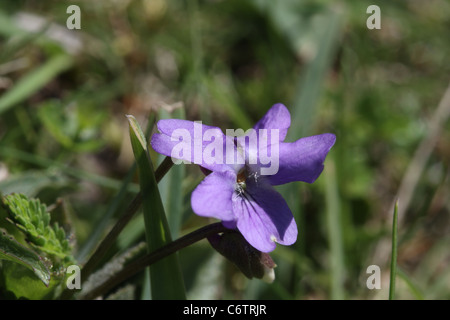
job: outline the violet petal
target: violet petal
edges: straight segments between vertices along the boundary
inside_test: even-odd
[[[263,185],[259,182],[249,182],[244,193],[240,194],[236,193],[233,196],[233,210],[237,220],[237,227],[248,242],[257,249],[263,252],[269,252],[275,249],[277,243],[285,245],[291,245],[296,241],[298,232],[296,223],[288,206],[282,196],[269,185]]]
[[[205,125],[191,121],[175,119],[166,119],[158,121],[157,126],[161,133],[154,133],[151,140],[151,145],[154,150],[159,153],[177,159],[200,165],[208,170],[221,172],[233,170],[234,171],[239,170],[241,166],[226,165],[226,155],[229,150],[226,150],[227,143],[237,155],[236,148],[231,138],[225,136],[219,128]],[[217,148],[214,148],[214,144],[217,140]]]
[[[272,106],[262,118],[255,124],[254,129],[258,131],[260,129],[279,129],[279,141],[284,141],[289,127],[290,127],[291,121],[290,114],[287,108],[283,104],[279,103]]]
[[[213,172],[204,178],[204,179],[196,188],[192,193],[191,198],[191,205],[193,210],[198,216],[211,217],[226,221],[234,220],[234,214],[232,208],[232,196],[234,192],[234,185],[236,180],[236,176],[233,172],[227,171],[229,172]]]
[[[334,134],[327,133],[319,135],[302,138],[292,143],[280,143],[279,148],[279,168],[276,174],[267,176],[267,178],[272,185],[279,185],[295,181],[301,181],[309,183],[313,183],[319,176],[323,170],[324,166],[323,163],[329,151],[334,144],[336,139]]]

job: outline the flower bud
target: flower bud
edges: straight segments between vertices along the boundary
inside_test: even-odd
[[[268,253],[261,252],[250,245],[240,233],[235,231],[231,232],[227,232],[220,235],[216,234],[208,237],[208,240],[213,248],[236,265],[247,278],[251,279],[254,277],[270,283],[275,279],[274,269],[276,265]]]

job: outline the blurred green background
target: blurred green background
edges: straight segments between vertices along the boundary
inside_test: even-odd
[[[283,103],[291,110],[292,124],[287,140],[327,132],[336,133],[337,141],[326,160],[324,172],[314,184],[294,183],[279,188],[289,203],[299,226],[299,240],[291,247],[279,247],[271,254],[277,265],[275,283],[269,284],[256,279],[249,280],[204,241],[182,250],[179,256],[189,299],[384,299],[388,298],[392,203],[399,197],[399,225],[397,299],[450,299],[450,201],[449,164],[450,156],[449,93],[445,96],[450,81],[450,2],[445,0],[413,1],[199,0],[20,1],[2,0],[0,6],[0,193],[20,192],[39,199],[53,208],[52,218],[60,222],[74,247],[74,256],[82,265],[139,189],[132,168],[134,162],[125,114],[133,114],[144,128],[151,118],[181,117],[225,128],[249,128],[275,103]],[[159,183],[173,239],[212,221],[194,216],[190,207],[190,194],[203,177],[194,165],[175,168]],[[117,256],[144,240],[143,216],[137,215],[121,234],[106,258]],[[117,288],[110,297],[139,299],[149,297],[142,272]],[[366,25],[368,5],[377,4],[381,10],[381,29],[369,30]],[[71,14],[65,10],[74,3],[81,8],[81,29],[68,30],[65,23]],[[369,290],[366,285],[370,264],[381,267],[381,290]],[[152,153],[156,165],[161,158]]]

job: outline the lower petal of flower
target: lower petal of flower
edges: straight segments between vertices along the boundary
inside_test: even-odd
[[[233,196],[233,210],[237,220],[237,227],[248,242],[257,249],[263,252],[269,252],[274,250],[277,242],[284,245],[291,245],[296,241],[298,232],[296,223],[288,206],[282,196],[270,186],[251,182],[244,193],[240,195],[236,193]]]
[[[236,175],[229,171],[227,172],[213,172],[207,176],[205,178],[196,188],[191,195],[191,205],[193,210],[198,216],[211,217],[226,221],[231,221],[235,219],[232,207],[232,196],[234,192],[234,186],[236,178]]]

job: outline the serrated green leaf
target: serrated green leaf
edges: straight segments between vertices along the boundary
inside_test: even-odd
[[[159,190],[157,184],[152,164],[149,157],[146,139],[136,119],[132,116],[127,116],[129,122],[131,142],[138,169],[139,180],[144,203],[142,203],[148,248],[150,252],[155,250],[172,241],[170,232]],[[185,299],[185,289],[177,254],[172,255],[157,262],[150,267],[151,294],[153,299]]]
[[[23,232],[30,243],[44,252],[55,256],[59,258],[64,259],[71,256],[70,248],[64,238],[65,234],[63,229],[56,224],[50,226],[50,215],[47,211],[47,207],[37,199],[28,199],[24,194],[13,194],[4,196],[2,200],[3,205],[7,211],[10,219],[14,222],[15,226]]]
[[[50,280],[50,273],[48,269],[44,263],[42,258],[36,253],[30,249],[22,245],[13,238],[7,234],[4,230],[0,229],[0,259],[7,260],[20,264],[33,271],[36,276],[48,287]]]

